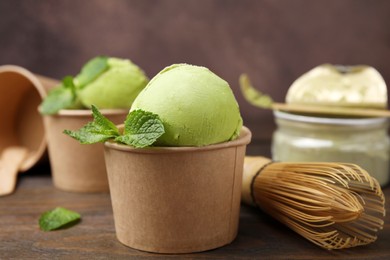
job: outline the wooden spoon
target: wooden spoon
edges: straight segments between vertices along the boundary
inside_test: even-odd
[[[4,149],[1,156],[0,167],[0,196],[10,195],[15,190],[18,171],[22,164],[28,153],[27,149],[23,147],[11,146]]]

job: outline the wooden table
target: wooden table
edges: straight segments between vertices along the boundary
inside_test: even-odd
[[[87,194],[71,193],[58,190],[52,186],[49,165],[42,165],[20,176],[16,193],[9,196],[0,197],[0,259],[137,259],[168,259],[172,258],[187,259],[199,258],[204,259],[337,259],[390,259],[390,218],[387,214],[385,228],[379,234],[378,240],[371,245],[349,249],[329,251],[319,248],[264,214],[259,209],[241,206],[240,223],[238,236],[231,244],[221,248],[200,253],[180,255],[162,255],[143,252],[129,248],[123,245],[116,239],[111,206],[109,194]],[[39,230],[38,221],[40,214],[57,206],[61,206],[79,212],[82,216],[82,221],[71,228],[50,232],[43,232]],[[258,154],[269,155],[269,142],[253,142],[248,148],[248,154]],[[386,187],[384,191],[386,196],[386,208],[389,213],[390,187]]]

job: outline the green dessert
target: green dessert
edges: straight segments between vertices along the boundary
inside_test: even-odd
[[[145,147],[150,145],[165,146],[202,146],[224,142],[238,138],[242,125],[242,120],[237,102],[228,83],[206,68],[185,64],[176,64],[166,68],[154,77],[134,101],[124,125],[123,134],[114,125],[101,115],[96,107],[92,106],[93,115],[95,120],[77,131],[64,130],[65,133],[85,144],[112,140],[137,147]]]
[[[184,64],[176,64],[166,68],[156,75],[142,92],[138,96],[131,107],[131,111],[140,109],[157,114],[163,122],[165,129],[165,133],[158,139],[156,144],[162,146],[202,146],[226,141],[234,139],[238,136],[242,123],[238,105],[228,83],[206,68],[202,67]]]
[[[63,109],[81,109],[89,108],[94,105],[102,109],[115,108],[121,108],[123,109],[130,108],[132,103],[141,90],[146,86],[149,80],[141,69],[129,60],[109,57],[103,57],[99,56],[91,60],[85,64],[78,75],[74,78],[70,76],[64,78],[61,84],[50,92],[41,105],[40,110],[42,114],[54,114]]]
[[[376,69],[372,67],[364,65],[354,66],[336,66],[328,64],[324,64],[314,68],[303,75],[293,82],[288,91],[286,97],[286,102],[292,104],[299,104],[332,106],[345,107],[386,108],[387,104],[387,88],[384,79]]]
[[[105,72],[100,74],[96,79],[92,81],[84,87],[78,90],[77,94],[82,104],[87,107],[91,107],[92,104],[100,108],[130,108],[134,100],[140,92],[147,84],[148,80],[143,71],[129,60],[125,60],[116,58],[108,58],[107,62],[109,67]],[[76,86],[78,81],[79,75],[75,77]]]

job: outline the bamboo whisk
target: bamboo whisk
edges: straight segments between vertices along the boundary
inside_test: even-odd
[[[257,205],[264,211],[313,243],[327,249],[340,249],[369,244],[377,240],[377,232],[383,228],[384,223],[385,209],[384,205],[385,199],[379,183],[364,170],[357,165],[345,163],[288,163],[274,162],[264,157],[245,157],[242,198],[243,202],[252,206]]]

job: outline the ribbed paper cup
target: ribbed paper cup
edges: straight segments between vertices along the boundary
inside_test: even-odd
[[[26,171],[46,158],[46,143],[43,124],[42,120],[37,109],[42,100],[46,95],[47,90],[58,84],[56,80],[34,74],[27,70],[21,67],[13,65],[4,65],[0,67],[0,120],[1,124],[0,131],[0,153],[9,146],[19,146],[27,148],[29,153],[19,170]]]
[[[75,192],[108,192],[109,189],[104,158],[103,144],[82,145],[77,141],[63,133],[64,129],[71,130],[76,130],[82,127],[89,122],[93,121],[92,110],[60,110],[58,114],[49,116],[47,115],[43,116],[45,129],[48,141],[48,148],[51,167],[53,180],[55,187],[63,190]],[[129,110],[115,109],[102,109],[100,112],[110,120],[116,124],[124,122]]]
[[[246,147],[252,137],[250,131],[244,127],[239,138],[233,141],[202,147],[157,147],[138,149],[110,142],[105,142],[105,154],[117,239],[126,246],[145,251],[163,253],[185,253],[203,251],[220,247],[232,242],[237,234],[239,216],[243,163]]]

